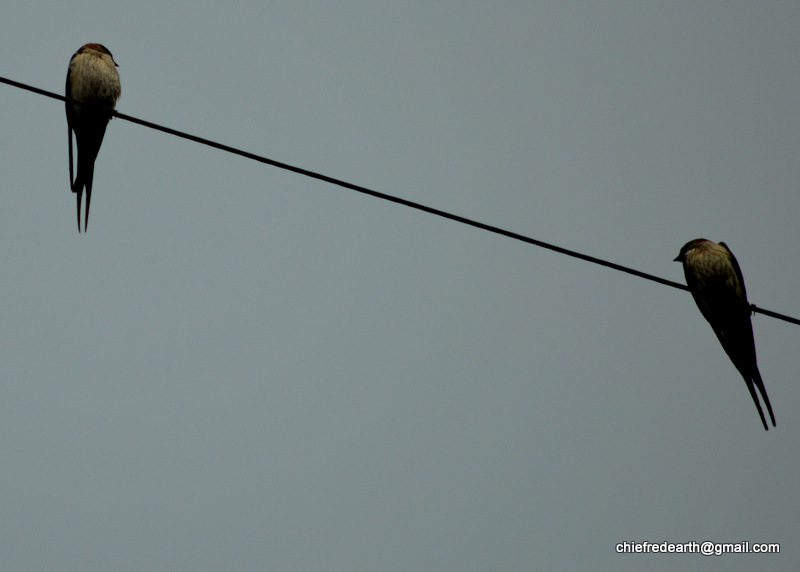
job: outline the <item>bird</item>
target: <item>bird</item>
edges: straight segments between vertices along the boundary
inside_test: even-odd
[[[68,126],[69,146],[69,168],[71,191],[77,195],[77,208],[78,230],[81,231],[81,204],[83,189],[86,189],[86,209],[84,227],[84,233],[87,228],[95,162],[109,121],[111,117],[109,110],[114,108],[121,94],[121,85],[116,63],[110,51],[104,46],[98,43],[87,43],[77,50],[70,59],[66,80],[65,97],[87,103],[91,105],[78,105],[67,101],[65,105]],[[73,179],[73,131],[77,146],[77,176]]]
[[[675,260],[682,263],[688,288],[702,314],[711,326],[723,348],[743,378],[758,411],[765,430],[769,430],[756,390],[758,389],[769,413],[773,427],[777,426],[774,415],[758,366],[751,317],[751,307],[747,300],[746,290],[741,270],[737,260],[725,242],[716,243],[704,238],[699,238],[690,241],[683,246]]]

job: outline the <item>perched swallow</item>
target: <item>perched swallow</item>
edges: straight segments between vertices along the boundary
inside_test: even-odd
[[[120,77],[116,69],[117,65],[110,51],[101,44],[89,43],[81,47],[70,59],[66,81],[66,97],[91,104],[87,106],[66,103],[66,114],[68,125],[69,147],[69,162],[71,191],[77,194],[77,209],[78,227],[80,232],[81,199],[84,186],[86,190],[86,208],[84,232],[87,228],[93,177],[94,165],[109,121],[111,117],[107,110],[114,108],[121,93]],[[76,139],[78,153],[77,164],[77,177],[73,178],[73,131]]]
[[[682,262],[688,288],[702,314],[710,324],[728,356],[743,377],[759,413],[764,429],[769,430],[755,387],[757,387],[768,410],[774,428],[777,424],[758,367],[751,318],[751,308],[748,302],[742,274],[736,258],[724,242],[717,243],[700,238],[691,241],[684,245],[675,261]]]

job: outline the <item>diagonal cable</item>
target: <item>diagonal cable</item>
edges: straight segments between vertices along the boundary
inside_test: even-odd
[[[109,110],[110,114],[121,119],[152,129],[202,144],[233,154],[345,188],[431,214],[559,253],[678,289],[688,291],[686,285],[663,278],[612,262],[555,245],[491,225],[398,197],[377,191],[325,175],[261,156],[207,139],[147,121],[113,110]],[[81,105],[91,105],[64,96],[5,78],[0,77],[0,82],[58,100]],[[799,325],[800,319],[757,307],[751,303],[751,311]]]

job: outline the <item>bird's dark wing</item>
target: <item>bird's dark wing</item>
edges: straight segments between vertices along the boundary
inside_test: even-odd
[[[747,298],[746,289],[743,277],[738,261],[731,251],[729,247],[724,242],[720,242],[719,245],[726,249],[730,256],[730,260],[735,272],[737,278],[738,284],[741,290],[741,299],[745,305],[748,305]]]
[[[772,425],[776,426],[774,414],[762,379],[758,369],[753,330],[750,316],[752,312],[747,298],[746,289],[741,269],[736,258],[724,242],[719,242],[730,254],[731,263],[735,272],[739,290],[736,304],[731,310],[732,315],[730,326],[723,329],[721,343],[736,367],[742,375],[758,411],[765,429],[769,429],[756,392],[760,393],[769,413]]]
[[[73,129],[75,112],[72,103],[66,102],[65,107],[68,126],[68,150],[69,164],[70,186],[71,190],[75,193],[74,182],[73,157]],[[65,95],[68,99],[72,97],[71,90],[70,73],[68,72],[66,80]]]

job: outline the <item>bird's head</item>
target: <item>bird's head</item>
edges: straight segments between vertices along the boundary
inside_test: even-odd
[[[114,65],[118,67],[118,65],[115,61],[112,54],[106,47],[101,44],[97,43],[87,43],[78,50],[77,54],[83,53],[92,54],[102,58],[102,57],[107,56]]]
[[[685,244],[681,249],[679,255],[673,260],[679,262],[684,262],[686,258],[686,254],[690,251],[696,248],[702,244],[712,242],[707,239],[701,238],[697,238],[699,239],[694,239]]]

